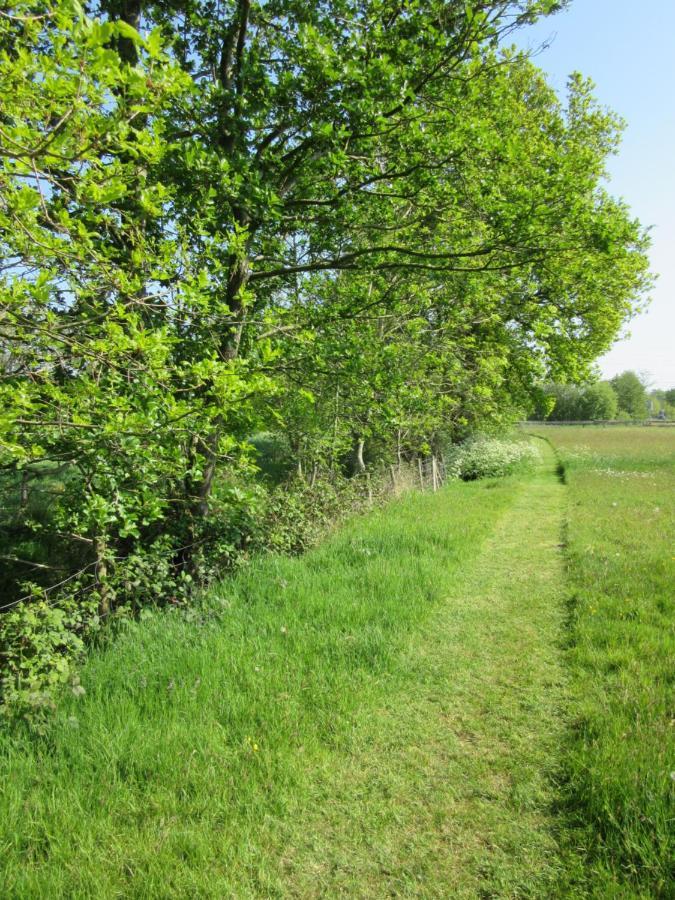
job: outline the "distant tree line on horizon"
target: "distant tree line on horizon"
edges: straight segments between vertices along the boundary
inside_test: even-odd
[[[577,421],[640,420],[652,417],[675,418],[675,388],[667,390],[650,389],[645,377],[628,370],[610,380],[598,381],[580,385],[551,383],[544,386],[532,416],[536,420],[559,421]]]

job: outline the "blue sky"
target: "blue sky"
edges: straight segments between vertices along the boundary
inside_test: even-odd
[[[564,92],[568,73],[578,71],[594,80],[598,100],[621,115],[627,121],[621,152],[609,162],[611,193],[623,197],[643,224],[653,226],[651,260],[653,271],[659,275],[648,311],[627,325],[627,335],[598,363],[604,378],[628,369],[649,374],[654,387],[675,387],[675,0],[574,0],[568,9],[520,32],[517,44],[535,50],[545,42],[551,45],[536,56],[534,62],[548,73],[551,85]]]

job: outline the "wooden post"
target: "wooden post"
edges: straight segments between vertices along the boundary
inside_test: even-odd
[[[418,469],[420,484],[420,488],[423,492],[424,488],[424,483],[423,466],[421,458],[418,457],[417,461],[418,465]]]
[[[395,493],[396,491],[397,485],[396,480],[396,476],[395,467],[392,465],[390,465],[390,472],[392,484],[392,489]]]
[[[21,509],[25,509],[28,504],[28,473],[25,468],[22,472],[20,491],[20,505]]]
[[[436,492],[438,488],[438,483],[437,468],[436,457],[432,455],[432,479],[433,491]]]
[[[372,506],[373,500],[370,474],[367,470],[364,474],[366,479],[368,499],[369,505]]]

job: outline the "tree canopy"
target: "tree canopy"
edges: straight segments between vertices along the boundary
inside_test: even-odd
[[[645,418],[648,414],[648,408],[647,391],[645,385],[641,379],[635,372],[625,371],[611,380],[611,384],[617,396],[619,410],[632,418]]]
[[[622,123],[594,101],[591,84],[575,74],[562,101],[529,59],[507,46],[513,30],[565,5],[547,0],[321,0],[312,4],[295,0],[103,0],[82,5],[73,0],[14,0],[0,15],[0,354],[0,466],[35,480],[64,476],[43,520],[21,519],[28,533],[50,534],[64,555],[79,547],[81,563],[91,564],[102,613],[160,559],[185,579],[201,573],[197,551],[248,501],[235,480],[255,470],[250,438],[258,430],[278,430],[287,436],[302,469],[424,453],[467,430],[505,421],[531,404],[543,379],[580,379],[640,305],[648,282],[645,230],[605,188],[606,159],[617,147]]]

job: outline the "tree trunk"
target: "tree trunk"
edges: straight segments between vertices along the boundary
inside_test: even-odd
[[[109,588],[107,582],[107,575],[108,577],[106,555],[107,549],[105,540],[98,537],[95,541],[96,565],[95,571],[99,597],[99,616],[103,617],[108,615],[111,609]]]
[[[356,470],[357,472],[362,473],[366,470],[363,453],[365,444],[365,439],[361,437],[357,437],[355,440],[355,450],[354,455]]]
[[[225,361],[233,361],[238,358],[244,323],[244,308],[241,295],[248,282],[250,274],[250,264],[246,257],[233,257],[231,261],[226,294],[228,305],[233,322],[225,330],[220,343],[220,356]],[[203,517],[208,514],[210,496],[212,492],[217,463],[217,450],[224,423],[223,417],[217,416],[214,420],[213,430],[201,442],[201,451],[205,461],[202,478],[196,492],[198,499],[195,512],[198,517]],[[248,222],[248,217],[244,215],[239,217],[243,223]]]

